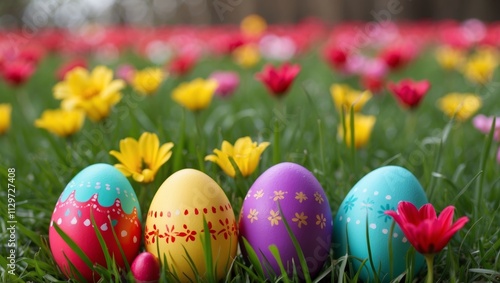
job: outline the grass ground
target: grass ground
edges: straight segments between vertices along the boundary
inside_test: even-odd
[[[468,216],[471,220],[436,258],[434,279],[440,282],[500,282],[500,257],[500,166],[495,162],[496,143],[486,152],[488,140],[467,121],[462,123],[450,121],[436,106],[437,99],[450,91],[475,92],[483,97],[483,106],[478,113],[499,116],[498,100],[500,85],[494,83],[499,75],[487,87],[479,88],[465,81],[460,73],[446,73],[439,68],[431,52],[427,51],[405,69],[390,74],[389,81],[408,77],[430,80],[432,87],[421,106],[412,113],[399,107],[393,97],[385,91],[371,99],[364,109],[363,113],[376,115],[377,119],[369,144],[353,154],[336,136],[339,119],[329,93],[331,83],[346,82],[358,88],[357,79],[344,78],[330,69],[315,50],[296,58],[302,69],[289,94],[284,99],[286,114],[274,111],[276,102],[254,78],[254,73],[261,69],[262,64],[248,70],[241,69],[228,58],[205,58],[185,80],[208,76],[214,69],[237,70],[241,77],[241,84],[234,96],[226,100],[216,99],[201,114],[205,144],[204,154],[209,154],[225,140],[233,142],[240,137],[249,135],[254,139],[273,142],[274,121],[279,120],[281,160],[299,163],[314,173],[328,195],[334,215],[348,190],[365,174],[383,165],[400,165],[410,170],[418,179],[438,211],[449,205],[454,205],[458,216]],[[197,136],[194,118],[169,98],[171,91],[182,79],[169,77],[155,96],[146,98],[136,95],[129,86],[124,92],[124,97],[107,120],[101,123],[86,121],[82,130],[69,140],[63,139],[34,127],[33,122],[46,109],[59,107],[52,95],[52,87],[56,82],[54,71],[62,62],[60,56],[50,55],[44,59],[34,75],[26,85],[16,89],[0,83],[0,101],[13,104],[12,127],[6,135],[0,137],[0,173],[2,177],[0,211],[0,266],[2,282],[57,282],[66,280],[54,263],[47,245],[49,221],[55,204],[61,192],[72,177],[88,165],[101,162],[113,164],[117,161],[107,152],[118,149],[119,140],[128,137],[138,138],[143,131],[156,132],[162,142],[172,141],[181,153],[162,167],[153,183],[146,188],[132,181],[136,193],[146,189],[146,199],[140,206],[145,213],[156,190],[169,175],[182,168],[199,168],[195,147]],[[17,236],[16,277],[9,276],[6,270],[8,229],[6,199],[8,168],[15,168]],[[219,183],[232,202],[237,215],[243,197],[235,188],[236,184],[214,164],[205,162],[206,173]],[[257,171],[245,181],[248,186],[266,169],[273,164],[272,145],[264,152]],[[333,256],[324,269],[331,271],[322,280],[340,283],[341,264]],[[147,67],[149,63],[136,55],[127,53],[107,66],[113,67],[122,62],[129,62],[138,67]],[[227,281],[240,282],[246,277],[246,271],[236,265]],[[185,142],[179,143],[182,132],[179,125],[185,116]],[[414,278],[420,282],[425,277],[425,270]],[[102,64],[94,58],[91,66]]]

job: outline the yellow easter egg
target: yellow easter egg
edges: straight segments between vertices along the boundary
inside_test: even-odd
[[[204,233],[210,233],[213,267],[218,280],[225,277],[236,255],[237,245],[237,224],[231,204],[221,187],[210,177],[203,172],[193,169],[183,169],[173,174],[165,180],[156,193],[149,208],[145,225],[145,242],[146,250],[154,255],[182,282],[189,282],[196,281],[197,275],[203,278],[207,271],[203,246],[202,242],[207,234]],[[207,224],[209,232],[204,230],[204,218]],[[195,275],[194,269],[198,272]]]

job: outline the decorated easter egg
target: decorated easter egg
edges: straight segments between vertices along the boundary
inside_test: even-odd
[[[126,261],[130,264],[139,251],[142,233],[139,204],[134,191],[129,182],[120,171],[108,164],[94,164],[83,169],[71,180],[62,193],[57,202],[51,218],[49,230],[49,238],[50,248],[55,261],[65,275],[69,278],[79,278],[78,273],[91,283],[98,280],[99,276],[90,269],[72,249],[55,228],[56,225],[79,247],[92,263],[106,267],[106,261],[103,248],[113,257],[118,267],[125,267],[125,262],[119,248],[123,249]],[[100,233],[105,243],[105,248],[101,246],[96,232]]]
[[[419,207],[428,202],[423,189],[413,174],[404,168],[396,166],[387,166],[376,169],[359,180],[346,196],[340,206],[337,214],[334,219],[333,232],[333,240],[334,254],[336,258],[349,254],[359,260],[351,260],[356,273],[360,267],[362,260],[369,259],[364,265],[360,278],[364,281],[374,281],[375,275],[373,268],[377,271],[377,276],[381,282],[389,282],[406,270],[406,256],[411,246],[397,224],[391,232],[393,219],[384,213],[387,210],[396,210],[399,201],[408,201]],[[414,259],[414,270],[418,271],[423,266],[423,257],[417,253]],[[392,255],[389,253],[392,248]]]
[[[292,163],[281,163],[273,166],[260,175],[250,188],[244,200],[239,221],[239,229],[241,238],[245,238],[256,253],[265,271],[269,265],[277,276],[281,274],[278,263],[269,248],[272,244],[277,247],[282,262],[289,274],[293,272],[293,263],[298,271],[298,276],[303,278],[304,274],[299,263],[299,257],[284,223],[285,221],[290,226],[291,232],[298,242],[306,260],[309,272],[312,278],[318,273],[325,262],[329,257],[332,227],[332,215],[328,200],[322,187],[312,173],[302,166]],[[240,244],[244,256],[248,255],[244,245]]]
[[[174,173],[160,186],[151,203],[147,216],[145,227],[145,240],[146,250],[154,255],[182,282],[195,282],[198,275],[202,278],[208,273],[205,261],[205,256],[208,249],[204,247],[203,243],[207,243],[206,239],[209,235],[214,273],[219,280],[225,277],[236,255],[237,245],[237,226],[234,213],[231,205],[223,190],[212,178],[200,171],[193,169],[184,169]],[[198,274],[193,273],[194,268]]]

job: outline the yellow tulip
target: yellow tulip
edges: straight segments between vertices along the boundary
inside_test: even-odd
[[[236,175],[236,171],[230,160],[232,157],[243,177],[247,177],[253,173],[257,167],[261,155],[265,149],[269,146],[270,142],[263,142],[259,144],[256,142],[252,142],[251,137],[244,137],[239,139],[235,142],[234,146],[227,141],[223,141],[221,149],[214,149],[214,154],[206,156],[204,160],[216,163],[227,175],[234,178]]]
[[[258,47],[252,44],[248,44],[239,47],[234,50],[232,55],[235,62],[239,65],[244,68],[250,68],[254,66],[259,62],[261,57],[259,51]]]
[[[498,56],[495,51],[487,49],[483,49],[472,55],[466,63],[463,70],[465,77],[470,81],[477,84],[484,84],[488,83],[491,79],[495,70],[498,65]]]
[[[373,127],[376,121],[376,117],[371,115],[366,116],[358,113],[354,114],[354,147],[357,149],[365,146],[368,142],[370,138]],[[338,136],[343,139],[347,146],[350,147],[352,143],[351,140],[351,122],[349,116],[346,116],[345,125],[346,123],[345,136],[344,138],[344,130],[342,125],[339,125],[338,130]]]
[[[461,67],[465,60],[465,53],[462,51],[458,49],[443,46],[443,47],[438,48],[435,53],[435,57],[438,63],[443,69],[447,70],[451,70],[458,69]]]
[[[58,109],[54,110],[47,110],[42,113],[41,117],[35,121],[35,126],[46,130],[58,136],[63,137],[67,137],[72,135],[79,131],[82,127],[84,122],[85,117],[84,113],[80,110],[73,110]]]
[[[372,96],[371,92],[367,90],[362,92],[363,91],[356,90],[345,84],[333,84],[330,88],[330,92],[338,112],[341,113],[342,109],[347,112],[349,111],[352,106],[355,112],[359,112],[363,107],[366,103]]]
[[[438,106],[446,115],[459,121],[465,121],[475,113],[482,105],[481,98],[471,93],[450,93],[438,100]]]
[[[262,34],[267,28],[267,24],[265,20],[265,19],[260,16],[255,14],[251,14],[251,15],[246,16],[242,21],[240,25],[241,30],[244,35],[253,36],[258,36]]]
[[[163,71],[159,68],[146,68],[140,71],[136,71],[133,77],[132,82],[133,87],[139,94],[144,95],[151,95],[155,93],[161,84],[165,76]]]
[[[199,78],[192,81],[183,83],[178,86],[173,90],[172,95],[172,99],[184,107],[192,111],[198,111],[207,108],[211,102],[214,93],[218,85],[216,81],[211,79],[206,80]]]
[[[113,80],[113,71],[103,66],[98,66],[89,73],[87,69],[79,67],[72,70],[65,75],[65,80],[56,84],[53,91],[56,99],[62,100],[61,105],[62,108],[68,110],[76,109],[83,110],[88,117],[94,121],[98,121],[108,116],[112,107],[121,100],[121,90],[125,85],[124,81],[120,80]]]
[[[160,146],[159,138],[156,134],[146,132],[141,135],[138,141],[130,137],[120,140],[120,152],[114,150],[110,151],[110,155],[114,156],[121,163],[113,165],[127,177],[132,176],[135,181],[142,183],[149,183],[153,181],[160,167],[168,161],[172,154],[171,150],[174,145],[172,142],[166,143]]]
[[[12,108],[10,104],[3,103],[5,104],[0,104],[0,135],[2,135],[6,133],[9,129],[11,124],[11,116]]]

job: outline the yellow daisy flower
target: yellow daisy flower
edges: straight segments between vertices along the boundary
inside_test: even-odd
[[[85,117],[84,113],[79,110],[73,110],[58,109],[54,110],[45,110],[42,114],[40,118],[36,120],[34,124],[37,128],[41,128],[46,130],[58,136],[63,137],[67,137],[72,135],[79,131],[82,127],[84,123]]]
[[[155,93],[161,84],[165,76],[164,72],[159,68],[146,68],[135,72],[132,81],[132,86],[139,94],[144,95],[151,95]]]
[[[172,95],[172,99],[184,107],[192,111],[198,111],[207,108],[211,102],[214,93],[218,85],[216,81],[211,79],[206,80],[199,78],[192,81],[183,83],[178,86],[173,90]]]
[[[443,69],[448,70],[452,70],[459,69],[463,64],[465,60],[465,55],[464,51],[454,48],[443,46],[436,49],[435,56],[438,63]]]
[[[489,82],[493,76],[493,74],[498,65],[498,56],[495,51],[488,49],[481,49],[476,53],[469,58],[465,65],[463,69],[464,76],[470,81],[477,84],[485,84]]]
[[[120,80],[113,80],[113,71],[104,66],[98,66],[89,73],[87,69],[79,67],[75,68],[66,74],[64,81],[57,83],[53,89],[55,98],[61,100],[61,108],[69,110],[76,109],[83,110],[88,117],[94,121],[98,121],[108,116],[112,107],[121,100],[122,96],[120,92],[125,85],[124,81]]]
[[[228,141],[223,141],[221,149],[214,149],[214,154],[206,156],[204,160],[216,163],[227,175],[234,178],[236,175],[235,169],[229,159],[232,158],[236,164],[243,177],[247,177],[253,173],[257,167],[262,152],[269,146],[270,142],[263,142],[259,144],[256,142],[252,142],[251,137],[238,138],[233,147]]]
[[[459,121],[464,121],[466,120],[479,110],[482,105],[481,98],[471,93],[450,93],[438,100],[438,106],[446,115]]]
[[[138,141],[130,137],[120,140],[120,152],[114,150],[110,151],[111,155],[118,159],[120,163],[113,165],[127,177],[132,176],[135,181],[142,183],[149,183],[153,181],[160,167],[168,161],[172,154],[171,150],[174,145],[172,142],[166,143],[160,146],[159,137],[153,133],[146,132],[141,135]]]

